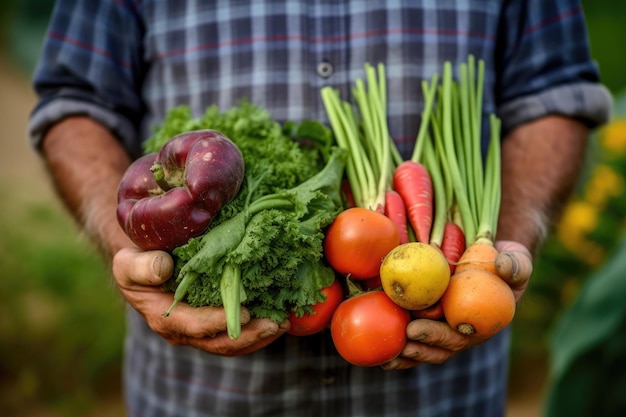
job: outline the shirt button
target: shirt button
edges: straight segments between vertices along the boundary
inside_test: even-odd
[[[327,78],[331,76],[333,72],[333,65],[326,61],[322,61],[317,65],[317,69],[316,70],[318,75],[323,78]]]

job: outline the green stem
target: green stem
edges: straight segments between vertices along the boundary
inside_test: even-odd
[[[391,155],[393,163],[393,168],[394,168],[400,165],[404,160],[402,156],[399,152],[396,146],[391,137],[389,138],[390,142]]]
[[[366,90],[363,80],[357,79],[353,94],[361,116],[363,127],[363,147],[367,151],[363,158],[370,162],[374,176],[370,185],[376,190],[370,208],[377,210],[385,206],[385,193],[390,184],[391,172],[391,154],[390,139],[385,112],[386,106],[383,99],[386,95],[384,82],[379,84],[377,77],[382,80],[385,76],[384,67],[378,66],[378,75],[371,65],[365,64],[368,89]]]
[[[481,197],[485,194],[484,187],[484,166],[482,154],[482,143],[481,139],[482,135],[482,106],[476,106],[479,104],[478,100],[482,101],[482,93],[478,90],[483,83],[480,79],[476,82],[476,68],[474,56],[470,55],[468,59],[469,73],[469,80],[470,100],[469,105],[470,109],[472,133],[473,168],[474,182],[474,187],[476,198],[475,205],[478,212],[482,211],[481,207],[484,203]],[[479,71],[478,77],[480,78],[482,73]]]
[[[190,286],[197,278],[199,274],[194,271],[190,271],[185,273],[182,279],[179,283],[175,291],[174,296],[174,300],[166,312],[161,315],[164,317],[168,317],[171,313],[173,309],[179,302],[183,301],[186,296]]]
[[[289,209],[293,207],[294,203],[290,200],[286,198],[280,197],[275,194],[269,194],[259,198],[251,203],[250,204],[247,209],[247,212],[250,217],[259,212],[263,210],[276,209]]]
[[[150,169],[153,175],[154,179],[157,184],[163,191],[167,192],[172,188],[165,178],[165,172],[162,163],[156,160]]]
[[[443,185],[438,192],[445,194],[444,206],[441,210],[445,213],[446,218],[452,218],[454,199],[454,194],[453,183],[448,160],[445,153],[445,148],[439,126],[440,126],[434,114],[432,123],[434,136],[434,153],[436,157],[436,160],[441,171]],[[462,229],[462,222],[457,221],[457,223]],[[435,210],[440,210],[437,206]]]
[[[470,205],[465,184],[464,184],[455,151],[452,126],[452,96],[452,75],[450,62],[446,62],[444,65],[442,92],[443,97],[442,118],[441,122],[442,126],[442,135],[446,157],[449,161],[450,175],[453,182],[454,193],[462,220],[467,242],[474,240],[476,227]]]
[[[353,281],[349,275],[347,276],[346,277],[346,282],[348,293],[347,298],[352,298],[364,293],[366,292],[363,290]]]
[[[431,118],[431,114],[433,113],[433,105],[438,86],[438,74],[435,73],[431,78],[430,89],[428,87],[428,83],[425,81],[422,82],[422,90],[424,97],[424,107],[421,116],[421,120],[416,139],[416,141],[411,160],[415,162],[421,162],[421,155],[424,141],[428,131],[429,122]]]
[[[247,212],[240,212],[240,213],[216,226],[204,235],[201,240],[201,247],[198,251],[181,269],[177,278],[179,282],[174,295],[174,301],[167,311],[163,314],[166,318],[178,303],[184,299],[190,286],[196,279],[200,272],[205,271],[207,265],[215,265],[218,260],[236,248],[244,237],[248,218]]]
[[[355,123],[351,105],[347,102],[343,102],[343,111],[341,114],[349,116],[345,116],[351,126],[353,134],[348,135],[350,156],[354,160],[360,180],[363,199],[362,203],[364,207],[369,208],[375,207],[376,196],[375,179],[375,174],[359,137],[358,130]]]
[[[474,224],[478,224],[479,203],[478,199],[479,197],[477,187],[476,174],[479,163],[473,158],[474,154],[475,140],[472,124],[473,120],[471,107],[473,103],[471,97],[471,84],[469,80],[467,64],[461,64],[460,69],[460,109],[462,124],[462,135],[463,147],[459,149],[462,153],[465,166],[464,170],[469,202]]]
[[[245,293],[242,285],[241,276],[241,268],[237,265],[227,263],[223,266],[222,275],[220,281],[220,293],[226,316],[227,332],[230,338],[234,340],[240,336],[241,330],[241,304],[245,299]]]
[[[445,148],[441,132],[441,122],[438,115],[436,113],[432,113],[430,123],[432,127],[434,142],[434,154],[436,155],[443,179],[446,205],[446,211],[449,211],[454,199],[453,194],[453,187],[449,164],[448,160],[445,155]],[[455,141],[455,147],[457,146]]]
[[[461,93],[458,83],[453,83],[452,94],[452,102],[454,103],[452,113],[453,127],[453,131],[456,153],[460,171],[462,175],[462,179],[465,183],[467,180],[466,176],[468,171],[465,156],[465,148],[467,145],[468,138],[464,137],[462,125],[463,126],[461,113],[462,109],[461,102]]]
[[[377,191],[376,208],[384,207],[386,190],[390,187],[391,173],[391,163],[390,136],[387,122],[386,105],[386,84],[385,80],[386,76],[384,66],[381,64],[378,64],[378,75],[371,66],[367,70],[370,102],[375,117],[377,129],[373,135],[372,140],[377,150],[379,171],[379,175]]]
[[[367,139],[360,142],[364,150],[364,154],[368,159],[375,157],[376,149],[372,148],[374,142],[369,139],[368,135],[371,135],[375,129],[374,124],[376,121],[372,116],[373,109],[370,108],[364,84],[360,78],[355,81],[355,87],[352,91],[352,94],[355,100],[360,116],[362,131]],[[373,168],[376,169],[374,164]]]
[[[364,159],[364,150],[358,138],[359,133],[349,104],[341,101],[338,96],[338,92],[329,87],[324,87],[321,91],[322,98],[328,117],[339,147],[347,150],[349,154],[346,169],[348,180],[357,205],[361,207],[368,207],[373,204],[375,189],[373,185],[373,174],[370,166]]]
[[[440,164],[438,164],[434,146],[429,139],[424,142],[423,157],[424,163],[430,175],[433,186],[434,202],[434,212],[430,240],[431,244],[441,248],[447,215],[447,208],[445,187]]]
[[[501,195],[501,176],[500,121],[493,113],[490,117],[490,140],[487,152],[484,191],[485,189],[484,202],[484,206],[481,212],[479,227],[477,233],[477,238],[487,239],[493,242],[497,231],[497,223],[499,215]]]
[[[359,134],[358,125],[350,104],[339,99],[337,91],[325,86],[320,93],[338,144],[349,152],[349,158],[346,170],[347,176],[357,206],[379,211],[384,206],[385,193],[390,183],[390,175],[393,157],[387,123],[386,104],[382,102],[386,96],[386,83],[377,81],[377,73],[371,65],[366,64],[367,90],[363,81],[358,79],[352,92],[361,117],[363,135]],[[382,79],[385,75],[383,65],[378,65],[378,78]]]
[[[185,168],[176,168],[166,171],[163,165],[160,161],[155,161],[150,169],[153,174],[153,177],[159,188],[165,192],[169,191],[171,189],[185,186]]]

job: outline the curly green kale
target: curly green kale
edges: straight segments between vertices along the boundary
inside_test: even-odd
[[[176,262],[175,275],[165,284],[168,289],[175,292],[175,303],[183,300],[194,306],[225,306],[230,337],[238,337],[238,316],[240,303],[249,309],[253,317],[263,317],[279,322],[287,318],[292,310],[301,313],[308,310],[310,305],[323,300],[320,290],[333,282],[334,272],[323,260],[323,229],[331,223],[342,208],[340,189],[346,157],[345,151],[331,147],[332,135],[326,127],[316,122],[279,124],[265,111],[243,101],[239,106],[222,113],[215,107],[208,108],[203,116],[193,119],[188,108],[178,107],[170,112],[162,125],[146,143],[144,150],[149,153],[157,150],[171,137],[186,130],[215,129],[230,138],[242,151],[246,168],[246,179],[237,197],[224,207],[207,232],[173,251]]]

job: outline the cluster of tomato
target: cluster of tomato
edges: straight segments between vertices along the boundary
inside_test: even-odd
[[[338,216],[327,232],[325,239],[325,257],[337,272],[337,278],[332,285],[321,290],[327,298],[322,302],[312,306],[313,313],[297,317],[293,313],[290,318],[291,326],[290,334],[301,336],[315,334],[329,327],[335,347],[344,359],[357,366],[377,366],[398,356],[406,343],[406,328],[411,318],[408,310],[399,306],[381,290],[376,290],[381,286],[380,276],[381,260],[395,247],[399,245],[398,231],[394,224],[388,221],[375,221],[387,218],[371,210],[361,209],[359,216]],[[363,227],[364,217],[368,227]]]

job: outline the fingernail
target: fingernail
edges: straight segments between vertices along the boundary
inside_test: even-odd
[[[420,357],[420,353],[419,351],[415,351],[408,354],[406,356],[412,359],[418,359]]]
[[[422,341],[426,339],[429,336],[425,333],[421,333],[414,338],[412,340],[418,341]]]
[[[153,271],[158,277],[162,277],[164,272],[164,261],[163,256],[159,255],[153,259],[152,267]]]

